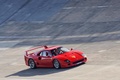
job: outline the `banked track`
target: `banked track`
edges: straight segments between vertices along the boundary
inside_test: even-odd
[[[68,44],[72,43],[95,42],[111,40],[116,40],[120,39],[120,26],[119,28],[120,22],[120,15],[119,17],[120,9],[119,0],[100,0],[102,1],[96,0],[91,0],[93,1],[85,0],[57,0],[51,0],[53,1],[45,0],[6,0],[1,0],[0,3],[0,25],[1,23],[0,32],[0,40],[7,40],[26,39],[21,43],[19,44],[24,45],[34,45],[39,44],[39,45],[44,44]],[[28,39],[30,41],[25,41]],[[47,39],[47,41],[43,40]],[[33,43],[31,44],[31,40]],[[42,39],[43,41],[41,42]],[[50,42],[53,41],[52,43]]]

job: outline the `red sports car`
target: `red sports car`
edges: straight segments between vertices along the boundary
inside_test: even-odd
[[[48,46],[50,47],[46,46],[38,46],[40,47],[36,47],[26,51],[25,55],[24,56],[25,61],[26,65],[33,69],[37,67],[53,67],[57,69],[60,68],[62,68],[74,66],[84,63],[88,60],[87,59],[86,55],[82,52],[77,50],[72,50],[74,49],[69,50],[66,48],[59,46]]]

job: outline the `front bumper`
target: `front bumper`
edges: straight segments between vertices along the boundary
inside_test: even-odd
[[[86,63],[87,59],[86,57],[84,58],[83,58],[79,60],[73,62],[61,64],[61,66],[62,68],[75,66],[85,63]]]

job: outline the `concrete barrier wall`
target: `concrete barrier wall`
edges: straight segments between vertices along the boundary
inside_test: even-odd
[[[57,12],[65,5],[68,0],[1,0],[0,3],[0,24],[5,23],[3,22],[16,21],[42,21],[46,20],[45,21],[49,20],[49,18],[52,18],[50,17],[56,14],[56,12]]]
[[[30,45],[37,44],[65,44],[77,43],[75,44],[86,42],[95,42],[111,40],[119,40],[120,38],[120,1],[118,0],[1,0],[0,3],[0,24],[5,24],[0,26],[0,40],[18,40],[25,39],[27,40],[19,44],[32,44]]]

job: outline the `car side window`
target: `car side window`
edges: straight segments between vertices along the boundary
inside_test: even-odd
[[[47,52],[46,55],[50,57],[52,57],[52,54],[49,52]]]
[[[41,51],[43,52],[40,52],[40,56],[46,56],[46,55],[45,51]]]
[[[47,56],[51,56],[50,57],[53,55],[48,51],[42,51],[41,53],[40,51],[40,56],[45,56],[43,57]]]
[[[39,56],[42,56],[43,54],[43,52],[40,52]]]

